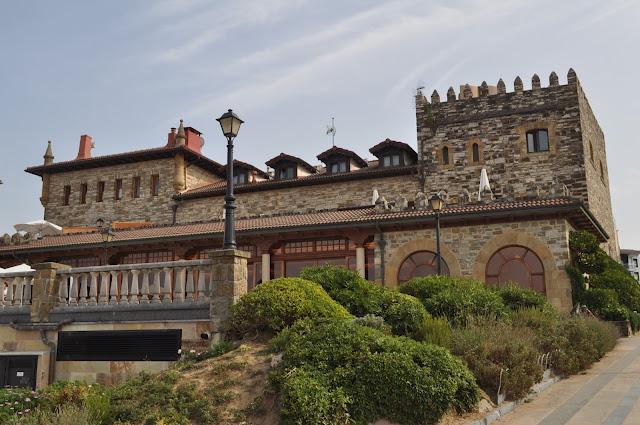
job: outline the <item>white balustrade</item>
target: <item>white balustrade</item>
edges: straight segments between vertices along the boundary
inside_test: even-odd
[[[31,304],[31,298],[33,279],[33,272],[19,272],[8,275],[6,274],[0,276],[0,309],[20,308]]]

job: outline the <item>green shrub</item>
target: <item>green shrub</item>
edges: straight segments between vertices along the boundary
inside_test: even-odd
[[[588,306],[590,310],[600,318],[604,320],[613,321],[621,321],[628,320],[630,315],[630,311],[619,303],[617,292],[612,289],[598,288],[593,288],[586,291],[583,295],[583,302]]]
[[[607,255],[603,250],[599,248],[599,242],[596,236],[586,231],[570,232],[569,245],[573,255],[574,262],[581,273],[595,274],[604,271]]]
[[[495,289],[505,305],[512,310],[531,308],[536,308],[540,309],[547,308],[552,308],[548,303],[546,298],[544,295],[530,289],[523,288],[514,283],[510,283],[505,286]]]
[[[89,411],[73,404],[58,408],[54,411],[50,411],[42,409],[32,411],[25,415],[15,416],[5,421],[3,419],[2,424],[9,425],[100,425],[104,423],[92,417]]]
[[[618,297],[619,303],[632,311],[640,311],[640,286],[638,283],[623,266],[609,259],[607,268],[602,273],[590,276],[589,281],[590,287],[594,289],[609,289],[615,291]]]
[[[278,387],[285,388],[292,374],[304,371],[303,379],[314,378],[306,387],[298,386],[304,393],[298,396],[309,405],[319,405],[321,412],[326,399],[338,398],[345,402],[349,416],[357,424],[365,424],[383,418],[400,423],[436,423],[447,410],[453,407],[460,412],[472,410],[478,401],[478,390],[473,377],[460,361],[444,349],[430,344],[420,343],[405,337],[388,336],[377,330],[360,326],[352,321],[332,320],[321,322],[310,320],[301,320],[278,335],[272,342],[275,349],[283,352],[283,361],[271,378]],[[288,416],[288,423],[317,423],[306,422],[304,417]],[[298,411],[284,406],[287,412]]]
[[[428,317],[423,320],[421,325],[413,335],[414,339],[427,343],[435,344],[444,347],[448,347],[450,343],[452,331],[448,321],[444,318],[436,318]]]
[[[369,314],[364,316],[355,318],[353,322],[359,325],[375,329],[380,331],[386,334],[391,334],[391,327],[386,323],[382,317]]]
[[[308,317],[325,318],[350,318],[349,314],[342,306],[337,303],[316,283],[300,278],[280,278],[263,283],[242,297],[232,309],[231,326],[233,331],[242,334],[249,332],[276,332],[292,324],[297,320]]]
[[[39,405],[39,398],[37,394],[30,389],[22,388],[0,388],[0,423],[4,423],[14,416],[20,416],[33,410]]]
[[[493,290],[487,287],[481,282],[469,279],[443,276],[429,276],[421,278],[414,278],[400,287],[401,292],[414,296],[420,300],[431,315],[436,316],[445,316],[453,326],[463,325],[475,317],[482,317],[490,319],[503,318],[507,316],[507,310],[500,296]]]
[[[427,313],[420,301],[391,289],[382,287],[367,281],[354,271],[334,266],[323,266],[304,269],[300,275],[304,278],[320,284],[331,297],[346,308],[350,313],[358,317],[370,314],[383,317],[386,323],[390,324],[393,334],[398,335],[405,335],[410,336],[419,328]]]
[[[338,425],[350,423],[347,408],[350,401],[341,388],[330,389],[321,375],[317,373],[311,373],[303,369],[293,369],[284,382],[281,389],[281,396],[282,408],[281,412],[282,424],[287,425],[295,425],[304,424],[314,425],[333,424]]]
[[[639,331],[640,329],[640,315],[638,312],[634,311],[630,311],[629,314],[629,318],[631,326],[632,329],[634,333]]]
[[[574,316],[561,321],[558,331],[558,335],[553,367],[557,372],[568,375],[574,374],[589,367],[593,363],[597,361],[615,346],[618,335],[617,329],[611,324],[592,318]]]
[[[451,340],[451,352],[464,358],[475,376],[479,385],[491,395],[497,395],[499,388],[508,398],[517,399],[527,394],[532,385],[541,380],[542,372],[537,363],[539,353],[536,347],[535,334],[527,328],[515,327],[503,322],[487,321],[475,323],[469,323],[466,327],[454,329]]]

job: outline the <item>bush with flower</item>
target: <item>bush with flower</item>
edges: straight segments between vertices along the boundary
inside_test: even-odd
[[[37,407],[40,401],[38,394],[30,389],[24,388],[18,388],[6,387],[4,388],[0,388],[0,423],[3,423],[13,416],[19,416],[26,415]]]

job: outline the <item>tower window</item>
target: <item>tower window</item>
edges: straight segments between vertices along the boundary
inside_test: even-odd
[[[86,183],[82,183],[81,185],[80,202],[82,204],[86,204],[87,193],[88,191],[88,186]]]
[[[140,176],[136,176],[133,178],[133,182],[132,193],[133,198],[140,198],[141,192],[141,180]]]
[[[442,164],[444,165],[448,165],[449,163],[449,148],[447,147],[443,147],[442,150]]]
[[[529,153],[549,151],[549,146],[548,129],[534,129],[536,130],[527,131],[526,135],[527,141],[527,149]]]
[[[71,188],[71,186],[70,185],[66,185],[65,187],[64,185],[63,204],[64,206],[68,206],[70,202]]]
[[[480,162],[479,145],[478,143],[473,143],[472,146],[472,162],[475,163],[476,163]]]
[[[99,202],[103,202],[104,192],[105,186],[105,182],[103,181],[99,181],[97,185],[97,194],[96,201]]]
[[[347,165],[345,161],[339,161],[341,162],[336,162],[331,164],[330,171],[331,173],[335,173],[346,172],[347,170]]]
[[[239,172],[236,174],[234,174],[233,179],[234,184],[243,184],[247,182],[247,174],[244,172]]]
[[[159,174],[155,174],[151,176],[151,195],[154,196],[158,196],[160,187],[159,180]]]
[[[115,195],[115,199],[117,200],[121,200],[123,196],[123,183],[122,179],[116,179],[114,189]]]

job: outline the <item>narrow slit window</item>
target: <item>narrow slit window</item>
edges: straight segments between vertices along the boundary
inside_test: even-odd
[[[99,202],[103,202],[104,196],[105,182],[103,181],[99,181],[97,185],[97,192],[96,201]]]
[[[87,194],[88,190],[88,186],[86,183],[82,183],[84,184],[81,184],[80,203],[82,204],[86,204]]]
[[[121,200],[123,196],[123,183],[122,179],[116,179],[114,188],[115,194],[115,199],[117,200]]]
[[[141,192],[141,180],[140,176],[136,176],[133,178],[132,197],[135,198],[140,198]]]
[[[159,194],[159,174],[155,174],[151,176],[151,195],[154,196],[158,196]]]
[[[443,147],[442,150],[442,164],[444,165],[448,165],[449,163],[449,148],[447,147]]]
[[[71,185],[67,185],[65,186],[64,187],[63,200],[63,204],[64,206],[68,206],[70,202],[71,189]]]
[[[472,161],[473,163],[477,163],[480,162],[479,144],[477,143],[473,143],[472,146]]]

